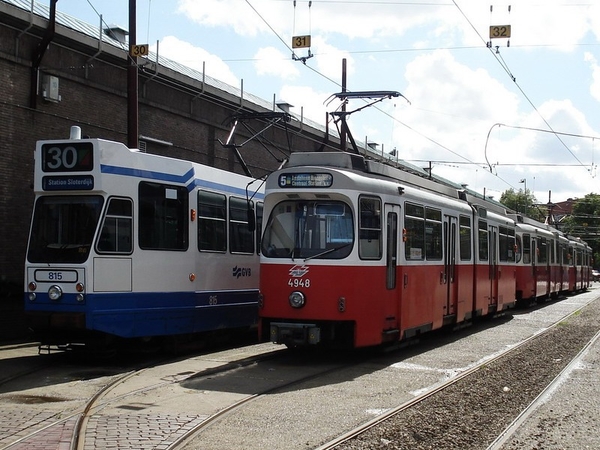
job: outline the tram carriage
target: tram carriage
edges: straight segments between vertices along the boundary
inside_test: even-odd
[[[257,250],[258,237],[251,226],[257,222],[260,229],[263,192],[252,189],[255,179],[194,163],[131,150],[122,144],[99,139],[81,139],[76,129],[70,140],[38,141],[35,152],[35,201],[25,266],[25,310],[31,326],[43,345],[68,348],[81,344],[102,344],[118,338],[148,338],[185,335],[208,331],[256,327],[259,265]]]
[[[541,301],[551,297],[555,299],[562,290],[563,279],[566,269],[563,251],[566,239],[560,239],[558,232],[547,225],[520,215],[510,215],[516,219],[517,273],[516,299],[519,304],[526,305],[535,301]]]
[[[494,315],[514,306],[515,280],[515,222],[481,199],[470,202],[465,192],[424,179],[354,154],[353,153],[293,153],[286,167],[270,175],[266,181],[265,213],[266,220],[262,239],[259,314],[259,329],[262,339],[285,344],[291,347],[318,344],[330,346],[362,347],[400,341],[440,327],[460,325],[478,316]]]
[[[518,304],[527,305],[533,302],[540,302],[550,298],[554,299],[563,294],[569,294],[589,288],[589,268],[591,264],[591,248],[578,238],[567,236],[547,224],[541,223],[533,219],[516,214],[508,214],[516,221],[517,269],[517,276],[516,299]]]
[[[585,290],[590,286],[591,282],[592,253],[591,248],[588,244],[579,238],[569,236],[569,254],[571,258],[571,263],[569,269],[569,273],[568,277],[569,281],[569,292],[575,292]]]

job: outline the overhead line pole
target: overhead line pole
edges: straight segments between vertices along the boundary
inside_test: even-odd
[[[139,134],[138,121],[138,78],[137,57],[132,54],[131,49],[136,43],[136,0],[129,0],[129,44],[127,60],[128,61],[127,74],[127,102],[128,106],[127,117],[127,122],[128,148],[138,148],[138,138]]]

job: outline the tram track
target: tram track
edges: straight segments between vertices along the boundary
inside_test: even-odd
[[[539,372],[545,372],[544,363],[534,357],[541,354],[545,343],[562,339],[567,328],[574,330],[579,317],[586,305],[572,312],[543,331],[496,355],[404,403],[320,446],[315,450],[355,450],[371,448],[384,444],[396,449],[457,448],[486,448],[490,450],[500,450],[518,428],[535,409],[548,393],[556,388],[579,361],[586,350],[600,338],[600,321],[593,318],[594,326],[584,326],[568,348],[562,348],[563,361],[554,360],[555,364],[543,378],[544,383],[526,379],[527,370],[525,366],[536,366]],[[515,374],[512,378],[506,377],[499,392],[491,389],[487,402],[484,396],[473,395],[472,389],[477,389],[490,373],[496,371]],[[522,398],[511,403],[517,416],[498,414],[498,397],[514,392]],[[504,369],[512,356],[520,354],[531,355],[508,370]],[[482,426],[487,410],[487,415],[494,415],[496,426]],[[458,436],[461,430],[463,435],[469,434],[468,438],[462,439]],[[468,414],[473,421],[460,419]],[[546,350],[552,352],[552,344],[548,344]],[[455,434],[447,432],[452,429],[460,431]],[[439,428],[427,426],[435,423]]]
[[[281,384],[281,383],[269,388],[248,396],[211,416],[195,427],[167,448],[167,450],[173,450],[183,448],[193,439],[197,439],[201,435],[202,431],[208,428],[215,422],[232,413],[237,412],[252,402],[259,400],[267,395],[298,386],[310,381],[348,368],[358,363],[354,362],[337,364],[333,366],[298,378]]]
[[[585,306],[597,309],[600,301],[593,292],[585,295],[548,303],[527,311],[516,311],[514,316],[458,332],[445,334],[392,354],[363,359],[357,366],[257,398],[225,414],[195,437],[189,438],[175,448],[186,450],[232,448],[258,449],[263,448],[301,449],[334,448],[344,449],[401,448],[421,449],[430,448],[486,448],[514,418],[516,412],[526,407],[525,401],[556,377],[556,371],[576,355],[571,346],[579,350],[599,328],[600,324],[574,325],[583,316],[591,320]],[[522,370],[519,364],[527,366],[532,345],[534,356],[548,356],[544,364]],[[546,342],[546,334],[559,332],[558,345]],[[506,373],[523,374],[524,380],[510,378]],[[448,397],[456,403],[445,410]],[[469,406],[471,400],[479,403],[483,408]],[[506,366],[502,360],[509,360],[512,365]],[[404,428],[409,435],[397,433]],[[359,427],[363,430],[351,436]]]
[[[133,397],[150,394],[198,375],[195,371],[181,371],[173,374],[166,370],[166,376],[162,371],[163,367],[171,365],[176,369],[178,362],[187,360],[181,358],[161,357],[147,360],[132,369],[122,373],[96,380],[97,388],[87,399],[71,398],[43,393],[37,394],[20,394],[8,393],[1,399],[6,402],[17,398],[19,402],[41,404],[65,404],[52,412],[48,411],[24,417],[21,422],[12,425],[13,430],[4,432],[0,438],[0,449],[64,449],[79,450],[85,448],[88,424],[95,416],[116,403],[125,404]],[[201,372],[207,376],[212,376],[274,357],[282,351],[278,349],[273,352],[260,352],[255,356],[232,360],[219,364],[212,361],[208,365],[212,365]],[[30,370],[22,371],[7,379],[5,383],[17,383],[32,375],[40,369],[47,369],[52,372],[50,360],[44,357]],[[53,375],[41,375],[45,378],[52,377],[62,378],[67,376],[58,373],[66,367],[58,365]],[[204,359],[211,360],[212,354],[206,354]]]
[[[60,376],[43,394],[56,403],[47,405],[34,428],[19,429],[7,443],[8,431],[0,442],[0,449],[20,450],[64,448],[104,448],[107,429],[120,449],[138,449],[163,448],[174,449],[249,448],[320,448],[361,449],[361,441],[393,439],[394,429],[410,430],[402,439],[408,446],[391,448],[424,448],[424,442],[446,448],[438,442],[435,428],[436,419],[428,415],[432,411],[445,421],[450,417],[466,416],[463,422],[443,424],[457,433],[444,439],[460,439],[459,435],[468,432],[473,440],[480,428],[488,434],[476,446],[459,441],[453,448],[485,448],[514,420],[516,411],[527,408],[522,400],[515,406],[515,391],[526,393],[517,397],[532,397],[532,392],[548,385],[556,376],[556,370],[575,358],[575,353],[559,347],[560,357],[555,357],[553,347],[539,347],[532,356],[548,354],[552,377],[536,366],[537,372],[533,374],[516,366],[509,369],[496,369],[502,360],[528,362],[531,366],[532,357],[512,357],[535,343],[547,342],[546,333],[559,333],[559,342],[571,341],[576,336],[580,350],[600,328],[600,322],[573,328],[573,323],[585,318],[591,320],[581,299],[576,298],[572,306],[559,302],[528,312],[475,329],[452,333],[440,340],[436,339],[395,353],[376,356],[367,352],[353,359],[339,355],[297,354],[269,344],[206,354],[159,363],[155,361],[116,374],[106,373],[93,380],[94,392],[90,392],[92,385],[51,414],[51,408],[60,403]],[[537,325],[524,331],[529,339],[516,339],[516,335],[493,348],[511,347],[510,352],[499,352],[488,347],[478,349],[477,364],[457,362],[464,349],[473,349],[473,341],[484,341],[483,334],[500,337],[508,326],[519,329],[531,320]],[[486,407],[488,415],[507,408],[511,414],[492,427],[468,424],[469,420],[478,420],[474,411],[457,413],[440,409],[452,404],[447,398],[463,401],[471,397]],[[415,383],[415,368],[440,362],[440,355],[449,355],[439,369],[422,372],[426,376]],[[382,412],[359,424],[357,420],[371,404],[383,408]],[[526,388],[518,388],[519,380],[509,379],[506,370],[529,377]],[[146,436],[143,429],[155,425],[163,435]],[[570,313],[554,316],[552,327],[547,317],[552,308]],[[373,392],[379,393],[386,402],[372,401]],[[484,403],[478,393],[502,404]],[[404,425],[388,425],[399,417],[405,420]],[[352,436],[347,430],[356,430],[360,424],[363,431]],[[28,389],[10,395],[29,396]],[[440,376],[453,378],[447,383],[439,382]],[[279,445],[273,445],[272,436],[280,439]],[[427,392],[414,393],[427,385]],[[139,438],[127,440],[132,432]],[[218,440],[224,437],[230,439],[226,444]],[[395,398],[405,399],[396,403],[392,406]],[[463,404],[459,408],[475,409]],[[19,409],[28,410],[28,404]]]

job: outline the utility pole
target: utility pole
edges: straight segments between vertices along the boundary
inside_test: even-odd
[[[342,106],[341,110],[343,119],[340,129],[341,150],[346,153],[347,149],[347,139],[348,131],[345,114],[346,110],[347,98],[342,99]],[[346,58],[342,58],[342,93],[345,93],[347,91],[347,87],[346,83],[347,79],[347,73]]]
[[[136,43],[136,0],[129,0],[129,45],[128,54],[127,81],[128,105],[127,118],[128,148],[138,148],[138,138],[139,134],[138,123],[138,71],[137,56],[134,56],[131,50]]]

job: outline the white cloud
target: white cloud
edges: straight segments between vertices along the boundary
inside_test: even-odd
[[[166,36],[160,41],[159,50],[160,55],[166,57],[186,66],[202,72],[204,65],[207,75],[234,86],[239,85],[239,81],[227,64],[222,61],[218,56],[212,54],[201,48],[180,40],[173,36]],[[156,51],[155,47],[152,51]]]
[[[398,128],[399,138],[415,156],[423,153],[432,154],[440,159],[457,158],[452,153],[430,141],[433,140],[472,161],[483,160],[483,148],[486,134],[493,124],[499,122],[508,122],[516,117],[519,103],[517,97],[482,69],[472,69],[456,61],[449,51],[437,51],[417,57],[407,65],[405,75],[408,85],[403,94],[410,100],[411,105],[405,108],[398,109],[398,119],[409,124],[420,133],[411,133],[404,128]]]
[[[269,31],[267,27],[250,5],[245,2],[237,0],[205,0],[201,1],[193,0],[179,0],[178,5],[178,12],[184,15],[190,20],[200,25],[208,27],[225,27],[230,28],[240,35],[245,36],[254,36],[261,32]],[[276,8],[265,9],[266,21],[274,21],[276,17],[275,12]]]
[[[600,67],[596,58],[590,53],[586,52],[584,55],[584,60],[589,63],[592,73],[592,81],[590,87],[590,95],[598,101],[600,101]]]
[[[355,71],[354,66],[354,59],[348,51],[342,50],[328,43],[320,37],[317,37],[312,40],[313,48],[312,50],[315,55],[314,59],[309,59],[308,64],[316,65],[317,71],[327,77],[341,84],[342,64],[342,60],[346,58],[346,70],[348,75],[352,75]]]
[[[291,59],[289,55],[286,55],[274,47],[265,47],[258,50],[254,57],[255,61],[254,64],[258,76],[269,75],[276,76],[284,80],[289,80],[297,78],[299,76],[299,72],[295,64]]]
[[[325,123],[327,110],[323,103],[330,93],[323,93],[306,86],[301,86],[283,85],[279,94],[279,98],[287,102],[293,106],[292,112],[299,115],[302,113],[303,117],[307,118],[323,126]]]

